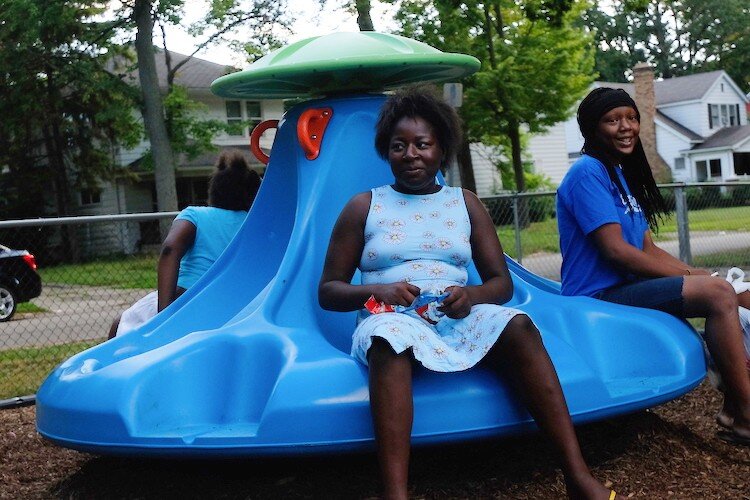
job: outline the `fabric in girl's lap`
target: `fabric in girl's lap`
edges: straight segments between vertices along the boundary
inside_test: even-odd
[[[414,356],[423,366],[433,371],[444,372],[462,371],[472,367],[482,359],[496,342],[510,320],[523,311],[492,304],[476,304],[467,318],[457,319],[443,317],[436,325],[432,325],[423,319],[412,313],[382,313],[369,316],[360,323],[353,336],[352,355],[362,363],[367,364],[367,352],[371,346],[373,337],[379,337],[387,340],[397,354],[411,348]]]
[[[425,291],[440,293],[450,286],[466,286],[468,273],[466,267],[471,260],[471,227],[462,189],[444,186],[436,193],[420,195],[398,193],[390,185],[372,189],[372,199],[364,230],[365,244],[359,265],[363,284],[409,282]],[[414,313],[384,313],[371,315],[364,309],[360,311],[358,326],[353,335],[352,355],[367,365],[367,352],[372,344],[372,337],[384,338],[398,354],[411,347],[415,357],[428,369],[444,372],[464,370],[473,366],[486,355],[510,320],[521,311],[492,304],[478,304],[473,307],[469,316],[462,319],[443,318],[434,326]]]

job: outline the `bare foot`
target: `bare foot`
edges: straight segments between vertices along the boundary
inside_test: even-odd
[[[589,473],[581,477],[566,477],[565,481],[568,497],[573,500],[611,500],[611,496],[612,490],[608,489]]]

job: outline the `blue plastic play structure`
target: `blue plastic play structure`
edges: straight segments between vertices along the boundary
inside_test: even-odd
[[[356,314],[322,311],[317,302],[317,287],[330,233],[338,213],[352,195],[392,181],[389,165],[375,155],[372,129],[384,95],[353,94],[304,102],[291,109],[280,123],[261,190],[240,232],[209,272],[170,307],[140,329],[75,355],[54,370],[37,393],[37,423],[40,434],[62,446],[104,454],[175,456],[237,456],[284,455],[366,449],[374,443],[368,400],[367,369],[349,355]],[[704,378],[705,368],[701,339],[686,323],[658,312],[613,305],[587,298],[560,297],[558,284],[534,275],[508,258],[516,290],[510,305],[524,310],[536,321],[559,376],[575,423],[601,419],[657,405],[688,392]],[[413,444],[433,443],[521,433],[534,429],[533,422],[506,385],[491,372],[478,368],[466,372],[446,374],[415,370]],[[310,161],[298,144],[297,121],[307,109],[332,109],[318,157]]]

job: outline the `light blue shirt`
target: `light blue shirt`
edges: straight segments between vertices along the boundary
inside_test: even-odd
[[[234,211],[213,207],[189,206],[180,212],[175,220],[185,220],[193,224],[196,228],[196,234],[194,244],[181,259],[177,285],[186,289],[191,287],[215,262],[241,227],[247,215],[247,211]]]

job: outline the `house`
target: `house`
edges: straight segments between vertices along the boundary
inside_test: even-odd
[[[662,172],[661,179],[669,178],[676,182],[689,182],[750,180],[750,125],[748,121],[749,99],[725,71],[721,70],[654,81],[652,69],[645,62],[635,66],[633,83],[596,82],[593,87],[612,87],[625,89],[635,100],[641,113],[641,139],[657,179]],[[537,172],[542,172],[559,184],[570,166],[579,156],[583,142],[574,113],[567,121],[556,124],[545,133],[531,137],[527,152],[533,159]]]
[[[216,79],[237,69],[193,57],[177,71],[174,83],[187,89],[189,98],[205,107],[200,112],[203,118],[220,120],[229,123],[248,121],[253,125],[267,119],[280,119],[283,113],[283,102],[279,100],[228,100],[217,97],[210,92],[210,84]],[[97,192],[85,191],[80,192],[80,215],[86,215],[149,212],[156,210],[155,191],[153,174],[144,170],[141,166],[144,154],[148,151],[148,141],[144,140],[134,149],[117,151],[116,161],[138,175],[138,180],[134,181],[130,178],[121,178]],[[250,128],[246,127],[243,131],[236,135],[223,134],[212,140],[217,149],[192,159],[178,154],[176,175],[178,204],[181,209],[190,204],[201,204],[206,202],[207,180],[216,158],[222,149],[237,148],[244,151],[251,166],[261,171],[265,168],[248,150]],[[158,50],[156,54],[157,72],[161,89],[166,93],[167,87],[167,68],[164,51]],[[270,130],[260,139],[261,148],[269,150],[273,141],[273,134]],[[189,57],[173,52],[169,52],[173,67]],[[125,76],[137,85],[137,71]]]
[[[177,155],[176,186],[179,208],[206,204],[208,179],[216,159],[222,149],[235,148],[243,151],[252,167],[262,173],[265,167],[249,152],[249,134],[254,124],[271,119],[280,119],[284,111],[284,102],[280,100],[229,100],[218,97],[210,92],[210,85],[215,79],[237,70],[192,56],[177,72],[174,83],[185,88],[190,98],[202,105],[201,116],[208,119],[216,119],[230,123],[250,122],[249,126],[236,135],[222,134],[214,138],[213,143],[218,149],[191,159],[183,155]],[[142,167],[143,158],[148,149],[148,141],[144,140],[135,148],[116,152],[116,162],[137,176],[124,176],[111,182],[103,182],[98,190],[85,189],[78,192],[78,215],[103,215],[148,212],[155,212],[157,208],[154,175]],[[90,254],[119,252],[132,253],[145,244],[160,244],[158,221],[140,222],[130,222],[107,231],[98,231],[96,239],[84,234],[82,240],[86,252]],[[165,94],[167,90],[167,67],[164,50],[156,50],[157,71],[160,87]],[[260,138],[261,150],[269,151],[273,142],[274,131],[270,130]],[[184,55],[169,51],[173,67],[189,57]],[[137,70],[125,75],[137,84]]]

